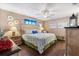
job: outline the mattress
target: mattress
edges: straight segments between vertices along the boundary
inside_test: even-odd
[[[57,39],[55,35],[56,34],[46,33],[38,33],[36,34],[26,34],[22,35],[22,36],[24,43],[28,45],[29,46],[30,46],[35,49],[41,54],[45,51],[43,50],[46,50],[50,45],[54,43]]]

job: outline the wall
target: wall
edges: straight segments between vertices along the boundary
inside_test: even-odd
[[[23,19],[28,18],[33,18],[31,17],[30,17],[16,13],[4,10],[0,9],[0,28],[1,28],[5,31],[9,30],[10,26],[9,28],[8,21],[8,16],[13,16],[14,20],[18,20],[19,21],[19,25],[18,23],[17,28],[21,31],[25,29],[38,29],[38,25],[35,26],[31,25],[26,25],[22,23]],[[37,20],[37,24],[38,22],[42,22],[43,24],[43,21],[35,19]]]
[[[66,34],[65,31],[64,26],[67,26],[69,22],[69,17],[64,17],[62,18],[53,20],[45,21],[45,25],[44,26],[45,30],[47,30],[52,33],[54,33],[58,36],[64,36],[64,38]]]

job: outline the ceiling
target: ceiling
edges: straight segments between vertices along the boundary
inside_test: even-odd
[[[19,13],[24,15],[29,16],[40,19],[45,20],[55,19],[63,17],[70,16],[74,13],[79,13],[79,4],[73,3],[74,4],[70,3],[0,3],[0,8],[3,9],[14,12]],[[48,17],[44,17],[43,13],[41,12],[45,10],[46,8],[49,12],[49,13]]]

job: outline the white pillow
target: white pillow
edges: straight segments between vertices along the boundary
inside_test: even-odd
[[[24,30],[24,33],[27,34],[32,34],[32,31],[39,31],[36,29],[28,29]]]
[[[32,30],[28,29],[29,30],[24,30],[24,33],[27,34],[32,34]]]

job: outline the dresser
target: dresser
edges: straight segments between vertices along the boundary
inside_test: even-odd
[[[69,56],[79,56],[79,27],[65,27],[66,31],[66,55]]]

